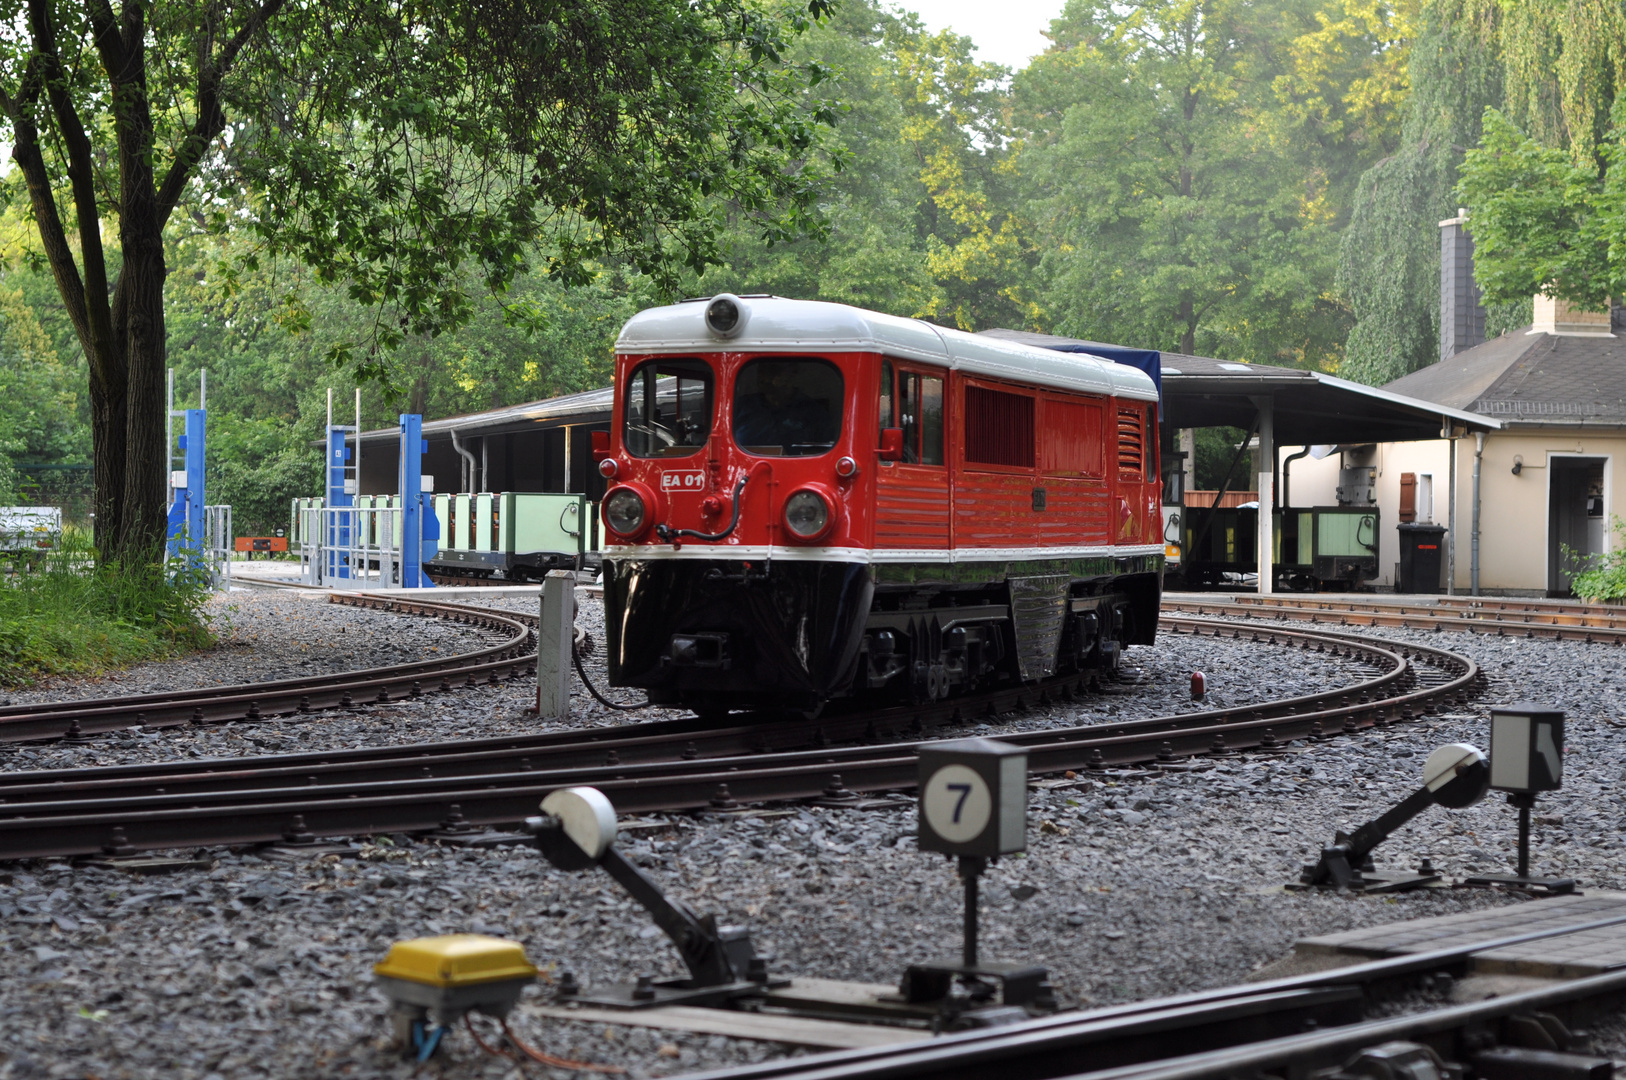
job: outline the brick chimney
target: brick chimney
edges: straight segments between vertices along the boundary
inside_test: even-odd
[[[1592,312],[1583,310],[1567,301],[1548,297],[1539,294],[1534,297],[1533,307],[1534,311],[1532,333],[1538,333],[1590,336],[1612,336],[1612,320],[1611,311]]]
[[[1440,315],[1440,359],[1445,360],[1485,340],[1485,310],[1481,302],[1481,291],[1473,279],[1473,243],[1464,226],[1468,218],[1467,209],[1459,208],[1457,217],[1439,222],[1441,233]]]

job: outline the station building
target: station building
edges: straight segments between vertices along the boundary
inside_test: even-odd
[[[1626,540],[1610,527],[1614,515],[1626,516],[1626,506],[1615,499],[1616,464],[1626,463],[1626,308],[1593,314],[1545,297],[1535,297],[1533,323],[1484,341],[1484,311],[1471,275],[1471,243],[1460,216],[1441,223],[1441,360],[1385,386],[1384,390],[1494,422],[1474,431],[1476,425],[1448,424],[1435,440],[1328,446],[1324,456],[1293,465],[1294,500],[1335,498],[1342,468],[1361,466],[1375,470],[1374,498],[1385,521],[1431,521],[1450,526],[1445,588],[1454,593],[1512,596],[1569,596],[1575,560],[1614,549]],[[1380,584],[1392,584],[1396,559],[1384,557]]]

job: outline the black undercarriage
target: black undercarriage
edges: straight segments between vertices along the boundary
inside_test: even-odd
[[[813,713],[834,699],[923,702],[1072,671],[1115,668],[1125,645],[1154,643],[1161,589],[1162,556],[1107,557],[1015,563],[891,564],[783,560],[771,563],[689,559],[607,559],[604,577],[610,679],[614,685],[642,687],[656,703],[682,705],[704,714],[743,709]]]

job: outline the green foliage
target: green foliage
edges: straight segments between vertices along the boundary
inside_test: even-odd
[[[1194,486],[1198,490],[1218,490],[1229,476],[1228,491],[1252,490],[1255,482],[1251,474],[1252,453],[1245,450],[1238,456],[1237,447],[1250,433],[1239,428],[1201,428],[1195,434]]]
[[[35,464],[83,460],[83,426],[78,414],[76,386],[82,376],[59,361],[55,348],[19,289],[0,287],[0,459]],[[0,492],[12,489],[0,482]]]
[[[1043,308],[1060,331],[1084,337],[1244,359],[1335,367],[1347,321],[1329,297],[1335,248],[1349,189],[1360,169],[1380,153],[1385,131],[1392,126],[1392,61],[1382,49],[1384,14],[1318,10],[1317,5],[1284,0],[1266,5],[1188,0],[1146,0],[1124,5],[1072,0],[1051,30],[1056,45],[1016,79],[1017,114],[1029,137],[1020,165],[1027,179],[1041,268]]]
[[[371,311],[361,334],[332,342],[326,356],[360,380],[386,380],[384,356],[413,337],[433,337],[470,322],[481,296],[504,294],[536,259],[553,282],[585,286],[607,260],[624,262],[669,295],[682,274],[719,263],[723,205],[748,218],[767,243],[818,233],[819,141],[834,112],[820,94],[822,66],[786,62],[788,45],[830,9],[829,0],[436,0],[419,4],[390,0],[187,0],[159,5],[0,0],[0,132],[17,164],[2,193],[30,213],[65,312],[88,363],[98,522],[105,556],[151,552],[162,537],[160,488],[135,478],[161,474],[162,378],[166,360],[164,243],[187,229],[256,239],[234,264],[239,274],[288,260]],[[523,321],[528,308],[510,304],[507,316]]]
[[[1612,296],[1626,296],[1626,171],[1615,167],[1626,159],[1626,130],[1612,129],[1592,153],[1578,160],[1568,151],[1545,147],[1513,126],[1499,111],[1487,109],[1482,144],[1467,154],[1459,189],[1475,208],[1470,224],[1476,247],[1476,276],[1488,299],[1505,303],[1541,292],[1595,310],[1606,310]]]
[[[1410,49],[1410,88],[1398,150],[1362,175],[1355,195],[1349,226],[1340,241],[1336,287],[1354,315],[1341,376],[1379,386],[1436,361],[1439,348],[1439,221],[1455,215],[1454,189],[1463,149],[1477,142],[1483,110],[1501,101],[1503,73],[1496,54],[1500,10],[1487,0],[1431,0],[1423,10],[1418,37]]]
[[[624,260],[666,293],[676,291],[681,269],[696,273],[721,262],[719,206],[727,204],[771,244],[822,230],[814,205],[825,174],[815,150],[833,107],[819,96],[823,67],[785,61],[792,40],[810,26],[807,7],[724,0],[592,0],[538,5],[527,0],[399,6],[380,0],[286,9],[267,24],[275,48],[256,53],[232,97],[242,121],[228,156],[241,190],[210,217],[220,231],[237,227],[239,204],[251,206],[249,225],[266,253],[291,255],[372,313],[363,336],[336,341],[328,351],[364,376],[379,377],[378,352],[461,326],[474,317],[480,292],[504,293],[537,260],[548,278],[572,286],[589,284],[603,259]]]
[[[1563,544],[1562,555],[1571,572],[1571,588],[1574,595],[1595,601],[1626,600],[1626,542],[1626,521],[1617,515],[1612,517],[1611,526],[1619,538],[1613,551],[1583,555]]]
[[[673,293],[759,292],[840,301],[973,329],[1020,327],[1238,359],[1313,366],[1380,383],[1433,358],[1437,340],[1437,220],[1451,214],[1459,148],[1476,142],[1484,106],[1501,104],[1500,9],[1482,0],[1293,0],[1074,0],[1051,27],[1052,48],[1017,76],[975,59],[973,42],[870,0],[814,9],[794,0],[605,0],[398,5],[387,0],[344,0],[336,5],[274,5],[219,84],[222,130],[199,158],[165,231],[167,355],[184,408],[209,370],[210,501],[231,502],[241,534],[285,526],[287,499],[317,492],[328,386],[345,424],[360,382],[367,428],[392,426],[402,410],[444,417],[605,385],[621,322]],[[32,461],[81,461],[91,453],[86,351],[35,239],[16,241],[24,187],[14,174],[12,214],[0,223],[7,268],[0,289],[0,439],[29,444]],[[216,52],[255,7],[186,3],[150,9],[155,153],[159,166],[184,158],[200,112],[199,28]],[[64,0],[60,36],[72,44],[66,86],[99,139],[112,118],[84,18]],[[1215,484],[1241,432],[1213,432],[1198,447],[1200,482]],[[115,236],[118,155],[94,157],[106,237]],[[0,54],[0,81],[27,55],[26,19]],[[74,229],[60,146],[43,148]],[[1516,325],[1529,299],[1492,309],[1492,325]],[[106,252],[110,280],[122,281],[123,252]],[[1245,454],[1233,486],[1251,487]],[[12,290],[32,320],[13,319]]]
[[[1504,0],[1504,20],[1500,43],[1506,74],[1506,111],[1511,122],[1529,132],[1543,147],[1567,149],[1576,164],[1592,159],[1614,121],[1612,115],[1623,72],[1622,60],[1626,53],[1626,8],[1603,0]]]
[[[1437,359],[1438,250],[1431,225],[1466,205],[1476,250],[1476,276],[1486,294],[1488,336],[1525,324],[1531,296],[1542,291],[1596,309],[1621,292],[1626,277],[1608,259],[1626,237],[1620,192],[1608,174],[1621,153],[1616,95],[1626,67],[1626,7],[1597,0],[1433,0],[1425,10],[1424,29],[1412,52],[1412,91],[1399,153],[1365,177],[1352,225],[1343,242],[1339,286],[1357,315],[1345,375],[1380,384]]]
[[[187,568],[182,560],[164,563],[95,562],[87,533],[69,527],[60,548],[34,563],[15,558],[0,581],[0,686],[21,685],[46,675],[90,673],[137,661],[160,658],[208,645],[212,640],[203,611],[210,591],[206,575]]]
[[[886,11],[870,0],[839,4],[832,18],[797,44],[791,55],[830,71],[829,93],[842,101],[836,129],[823,151],[833,163],[821,192],[821,211],[828,228],[826,235],[767,246],[751,234],[744,219],[734,219],[725,265],[709,270],[696,284],[694,292],[759,292],[848,303],[906,316],[921,316],[968,329],[1037,325],[1026,282],[1034,254],[1017,214],[1005,121],[1004,69],[974,61],[971,40],[948,32],[930,34],[916,15]]]

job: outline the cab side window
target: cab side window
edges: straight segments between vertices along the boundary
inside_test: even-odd
[[[904,463],[942,466],[944,438],[944,383],[942,378],[905,371],[899,374],[899,426],[903,428]]]
[[[879,399],[879,429],[883,431],[897,426],[895,416],[894,373],[890,360],[883,360],[881,372],[881,383]]]

